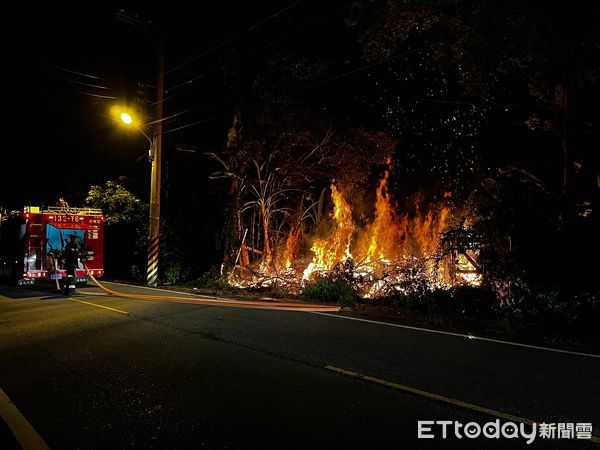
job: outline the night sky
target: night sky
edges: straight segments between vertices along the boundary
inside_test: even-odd
[[[465,48],[494,86],[486,92],[473,74],[436,54],[451,39],[442,34],[452,30],[452,23],[439,27],[438,34],[416,33],[406,39],[385,16],[395,2],[325,2],[301,0],[287,2],[221,2],[215,3],[174,1],[151,7],[143,2],[78,2],[14,8],[5,15],[13,26],[2,28],[6,65],[0,76],[5,87],[2,128],[4,138],[0,206],[17,209],[26,204],[53,204],[60,195],[75,205],[82,204],[91,185],[122,177],[125,185],[142,199],[147,199],[149,171],[146,140],[134,130],[126,130],[107,114],[116,101],[141,110],[147,121],[152,120],[157,53],[139,29],[116,19],[117,10],[151,19],[157,30],[164,32],[166,65],[164,115],[171,118],[165,122],[164,153],[164,211],[181,211],[188,204],[205,201],[208,213],[222,214],[223,206],[215,192],[219,183],[209,182],[208,175],[219,168],[205,153],[223,150],[235,111],[241,111],[246,135],[267,140],[273,121],[280,129],[315,130],[315,137],[329,128],[341,133],[348,129],[380,130],[399,142],[396,154],[403,171],[399,191],[439,185],[438,193],[473,189],[469,183],[495,174],[498,167],[512,165],[533,172],[552,192],[560,193],[562,163],[559,137],[544,129],[525,126],[531,114],[541,121],[552,119],[552,110],[540,105],[525,77],[498,68],[498,61],[487,62],[500,50],[527,60],[521,53],[541,54],[547,85],[560,82],[561,69],[581,63],[581,74],[594,78],[595,15],[578,4],[564,11],[559,2],[533,2],[530,6],[482,4],[481,11],[469,2],[447,0],[438,6],[440,15],[464,17],[473,22],[462,24],[466,36],[476,27]],[[582,164],[587,186],[593,186],[594,171],[592,149],[598,142],[597,87],[584,79],[579,84],[574,118],[578,121],[577,162]],[[575,63],[562,62],[561,47],[586,49]],[[514,31],[532,32],[536,42],[518,36]],[[589,188],[583,189],[578,202],[592,197]],[[372,191],[382,167],[373,168]],[[426,21],[427,11],[416,13],[416,21]],[[193,149],[195,153],[180,151],[176,148]]]
[[[179,183],[194,177],[196,189],[206,181],[206,175],[212,170],[202,152],[219,150],[222,146],[235,109],[239,101],[225,83],[226,76],[242,67],[251,75],[272,52],[291,52],[297,44],[331,39],[328,22],[301,30],[312,17],[323,18],[340,9],[340,4],[320,5],[316,2],[300,2],[278,17],[268,19],[286,6],[278,2],[232,2],[212,4],[180,1],[150,7],[144,3],[77,2],[37,6],[31,10],[17,9],[10,14],[17,26],[2,29],[9,64],[2,72],[2,82],[5,87],[2,129],[5,141],[0,190],[0,204],[6,207],[19,207],[24,204],[53,203],[62,195],[74,204],[81,204],[90,185],[123,176],[128,177],[128,187],[143,198],[147,196],[148,163],[141,157],[147,150],[146,140],[134,131],[126,130],[107,116],[111,105],[118,102],[136,106],[153,102],[157,55],[150,42],[133,26],[116,20],[116,12],[123,9],[128,13],[151,19],[165,34],[166,71],[200,54],[198,59],[166,74],[165,117],[184,112],[166,123],[164,145],[170,177],[179,175]],[[198,153],[176,152],[175,146],[181,144],[192,145]],[[256,28],[235,39],[237,34],[257,24]],[[182,175],[177,173],[178,166],[187,168]],[[298,11],[302,17],[295,21]],[[151,106],[146,113],[153,114]]]
[[[30,203],[53,203],[59,195],[80,204],[89,186],[122,176],[128,177],[130,186],[139,196],[145,197],[149,166],[145,159],[137,160],[147,149],[146,140],[134,131],[126,130],[107,116],[110,106],[117,102],[138,106],[140,101],[154,102],[157,53],[136,27],[116,20],[116,12],[120,10],[150,18],[164,31],[167,70],[213,47],[282,9],[267,2],[258,5],[242,2],[207,8],[204,3],[182,2],[167,2],[160,7],[108,2],[77,2],[37,6],[30,10],[18,9],[9,14],[19,26],[2,28],[3,40],[7,52],[2,78],[5,88],[2,127],[4,142],[0,202],[4,207],[18,207]],[[164,117],[185,111],[167,124],[164,146],[171,171],[179,164],[193,167],[195,173],[206,173],[206,162],[199,153],[175,153],[175,144],[191,144],[200,152],[217,150],[221,147],[233,113],[233,101],[224,84],[224,63],[247,53],[245,46],[261,46],[276,38],[276,20],[257,30],[212,51],[166,76],[165,87],[180,86],[164,96],[174,96],[165,102]],[[258,61],[251,56],[239,61],[251,69]],[[192,86],[185,82],[197,76]],[[147,85],[141,91],[138,82]],[[203,124],[185,126],[205,120]]]
[[[354,3],[304,1],[285,3],[277,2],[220,2],[207,7],[205,2],[165,2],[161,6],[151,7],[143,3],[79,2],[55,4],[15,10],[7,15],[15,26],[3,28],[7,64],[1,75],[5,88],[2,127],[4,142],[3,172],[0,203],[14,207],[30,202],[53,202],[60,194],[80,204],[89,185],[122,176],[130,177],[130,187],[143,197],[146,192],[147,165],[144,160],[136,161],[146,150],[146,141],[137,133],[125,130],[105,115],[115,101],[131,105],[148,104],[154,101],[156,51],[135,27],[117,20],[115,14],[119,9],[151,20],[164,32],[167,75],[165,79],[165,116],[178,115],[166,123],[166,131],[185,127],[166,134],[164,143],[170,177],[175,177],[178,166],[194,170],[176,178],[180,181],[212,171],[200,153],[218,150],[223,146],[234,111],[248,102],[257,72],[268,78],[271,59],[305,61],[308,68],[313,61],[317,75],[308,74],[295,85],[286,85],[287,94],[301,102],[309,99],[309,108],[331,114],[331,123],[342,122],[344,126],[374,126],[398,128],[387,119],[382,105],[373,105],[372,98],[392,98],[399,93],[379,88],[377,82],[393,79],[395,66],[405,64],[401,58],[365,69],[369,62],[361,59],[360,42],[347,29]],[[540,155],[523,155],[523,148],[533,149],[529,141],[557,143],[520,127],[512,127],[509,133],[495,134],[495,127],[489,127],[477,138],[488,139],[486,152],[501,148],[502,160],[527,164]],[[396,85],[400,94],[413,101],[414,92],[431,83],[435,91],[435,80],[420,75],[418,88],[408,82]],[[536,168],[553,181],[560,164],[560,156],[559,152]],[[493,120],[505,125],[517,119],[507,110],[492,113]],[[175,145],[192,144],[200,154],[176,152]],[[440,104],[425,104],[425,114],[440,112]],[[408,49],[408,55],[427,49],[421,42],[421,48]],[[392,107],[396,120],[414,120],[396,113]],[[274,71],[273,90],[277,90],[278,74]],[[17,175],[18,190],[8,175]],[[410,141],[419,132],[407,137],[405,129],[402,139]],[[319,71],[318,64],[324,61],[328,68]],[[190,64],[180,65],[197,56]],[[411,145],[423,145],[416,139]]]

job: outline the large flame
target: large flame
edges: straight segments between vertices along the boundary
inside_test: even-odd
[[[298,248],[300,242],[301,228],[299,224],[295,224],[290,230],[286,240],[285,247],[282,257],[283,263],[283,267],[286,269],[290,269],[294,260],[296,259]]]
[[[386,170],[384,176],[380,182],[376,191],[375,214],[373,222],[368,228],[362,239],[363,242],[360,254],[365,254],[365,263],[369,263],[377,261],[388,261],[395,258],[398,251],[398,246],[401,241],[401,227],[400,227],[390,200],[388,189],[389,170]]]
[[[329,225],[326,231],[321,229],[319,235],[312,240],[309,261],[304,260],[305,268],[300,274],[303,259],[297,255],[301,238],[300,228],[294,225],[288,234],[278,265],[278,281],[287,280],[288,286],[298,289],[314,275],[339,270],[351,271],[347,276],[353,277],[356,286],[363,297],[375,297],[395,289],[401,290],[404,282],[415,276],[424,277],[429,285],[440,287],[447,287],[460,282],[479,284],[480,278],[473,266],[464,255],[457,255],[454,261],[442,261],[436,257],[442,234],[447,229],[450,210],[449,206],[426,207],[418,194],[414,199],[414,206],[409,213],[399,213],[398,208],[392,200],[388,187],[390,172],[388,167],[377,187],[372,221],[361,227],[354,222],[352,208],[339,186],[333,183],[330,190],[333,208]],[[258,285],[268,285],[268,274],[261,273],[256,279]]]
[[[388,189],[390,171],[388,168],[377,186],[373,220],[363,229],[357,229],[352,219],[352,209],[342,192],[333,184],[332,189],[332,199],[334,206],[332,217],[334,224],[329,235],[325,238],[314,239],[311,249],[313,257],[302,275],[304,280],[310,278],[312,274],[332,270],[340,264],[352,258],[356,272],[364,279],[372,281],[363,294],[367,297],[374,296],[381,287],[402,282],[402,269],[408,266],[419,266],[425,277],[434,285],[441,286],[449,283],[450,276],[446,266],[435,259],[442,233],[446,230],[450,209],[446,206],[425,209],[419,196],[415,197],[415,211],[411,214],[398,214]]]
[[[333,227],[329,236],[325,238],[315,238],[311,250],[313,254],[313,259],[303,273],[303,279],[308,279],[315,270],[319,271],[330,270],[337,264],[345,259],[352,258],[350,248],[355,227],[352,217],[352,210],[341,191],[340,192],[334,183],[331,187],[331,194],[334,206],[333,213]]]

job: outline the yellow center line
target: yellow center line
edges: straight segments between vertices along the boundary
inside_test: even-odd
[[[78,300],[73,298],[69,298],[69,300],[80,303],[92,306],[109,310],[115,312],[127,315],[129,314],[129,312],[122,310],[101,305],[90,302],[87,302],[82,300]]]
[[[444,402],[452,405],[458,407],[475,411],[493,416],[510,421],[523,423],[529,425],[536,423],[543,423],[528,419],[465,402],[441,395],[404,385],[392,382],[375,377],[366,375],[336,367],[328,364],[325,369],[351,377],[375,383],[438,401]],[[595,443],[600,443],[600,438],[593,436],[588,440]]]
[[[23,449],[24,450],[49,450],[49,446],[43,440],[2,389],[0,389],[0,415],[3,419]]]

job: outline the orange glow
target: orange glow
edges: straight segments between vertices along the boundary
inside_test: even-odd
[[[388,283],[397,283],[402,281],[399,275],[393,275],[391,270],[422,262],[425,267],[425,274],[432,283],[439,286],[444,285],[448,278],[443,267],[438,267],[434,260],[435,253],[439,246],[441,235],[446,228],[450,209],[445,206],[425,211],[421,206],[420,197],[415,197],[416,211],[413,215],[399,215],[388,191],[388,185],[390,172],[388,168],[380,181],[376,191],[373,220],[364,229],[357,229],[352,219],[352,208],[336,185],[332,185],[333,215],[334,225],[328,237],[314,239],[311,249],[314,256],[302,275],[304,280],[310,278],[313,273],[332,270],[336,265],[350,258],[354,261],[356,272],[363,277],[373,280],[373,284],[363,295],[370,298],[382,284],[375,281],[385,278]]]
[[[362,252],[366,263],[382,260],[388,260],[395,259],[396,248],[401,239],[401,229],[398,225],[390,199],[387,187],[389,176],[389,170],[386,170],[384,176],[380,182],[376,192],[375,215],[374,220],[363,236]]]
[[[138,115],[130,108],[125,105],[121,104],[115,104],[117,105],[112,105],[109,111],[110,116],[120,123],[129,126],[131,125],[140,126],[140,121]]]
[[[274,279],[292,291],[301,290],[304,284],[316,275],[342,271],[351,278],[360,295],[367,298],[389,294],[391,290],[401,291],[406,284],[418,279],[435,288],[446,288],[462,283],[477,285],[481,283],[481,278],[469,260],[476,260],[478,255],[473,253],[468,257],[456,253],[442,258],[438,255],[442,234],[448,229],[451,212],[450,207],[443,203],[427,206],[420,195],[414,195],[410,213],[401,211],[389,193],[390,167],[386,170],[377,187],[371,220],[364,225],[354,222],[352,206],[342,189],[334,182],[331,186],[331,199],[334,207],[329,220],[324,222],[310,242],[310,255],[298,255],[302,238],[299,229],[292,227],[282,247],[281,255],[274,269],[259,263],[257,272],[240,280],[231,272],[228,281],[238,286],[270,286]],[[451,192],[445,192],[444,199],[451,199]]]
[[[286,240],[285,249],[282,257],[283,263],[284,268],[287,269],[291,268],[294,260],[296,259],[297,252],[300,239],[301,229],[299,226],[293,226],[290,231]]]
[[[319,271],[330,270],[338,263],[352,257],[350,249],[352,238],[355,228],[352,217],[352,210],[341,191],[340,192],[334,183],[331,187],[331,194],[334,207],[333,214],[333,228],[330,234],[324,238],[315,238],[312,245],[311,250],[314,256],[310,264],[305,270],[303,274],[303,279],[308,279],[315,270]]]
[[[196,304],[250,309],[280,310],[289,311],[309,311],[336,312],[342,309],[338,306],[332,305],[313,304],[309,304],[294,302],[274,302],[222,299],[214,298],[182,297],[177,297],[165,295],[128,294],[112,290],[106,287],[96,279],[89,268],[84,263],[84,268],[93,283],[104,292],[117,297],[128,298],[134,298],[138,300],[158,301],[178,303]]]

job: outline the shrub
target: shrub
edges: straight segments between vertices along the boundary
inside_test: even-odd
[[[543,323],[549,329],[567,328],[578,329],[578,331],[593,331],[597,329],[596,325],[600,319],[600,294],[591,292],[582,292],[566,295],[554,290],[539,290],[530,293],[521,303],[521,311],[524,318],[530,321],[536,320]]]
[[[571,319],[579,324],[583,326],[592,327],[597,330],[596,324],[600,321],[600,292],[582,292],[584,293],[575,294],[572,301],[571,314]]]
[[[495,294],[491,291],[485,288],[465,285],[454,286],[450,291],[450,295],[456,304],[458,311],[466,316],[488,318],[492,317],[497,314],[496,307],[497,302]]]
[[[278,299],[290,297],[290,293],[284,288],[278,285],[274,285],[265,293],[270,297]]]
[[[175,284],[179,283],[182,279],[182,271],[181,264],[177,262],[170,262],[164,270],[163,274],[164,284]]]
[[[304,288],[301,294],[301,297],[308,300],[313,300],[331,303],[336,303],[346,305],[354,303],[356,296],[355,291],[348,281],[342,278],[338,278],[334,279],[323,276],[319,276],[312,282],[307,284]]]
[[[457,286],[450,289],[419,289],[398,291],[390,292],[387,301],[391,307],[416,311],[426,312],[432,314],[453,314],[474,317],[492,317],[495,313],[496,298],[492,292],[484,288],[467,286]]]
[[[193,287],[222,291],[229,291],[233,289],[232,287],[226,279],[222,277],[219,271],[216,267],[211,267],[211,269],[203,274],[196,280],[189,284]]]

